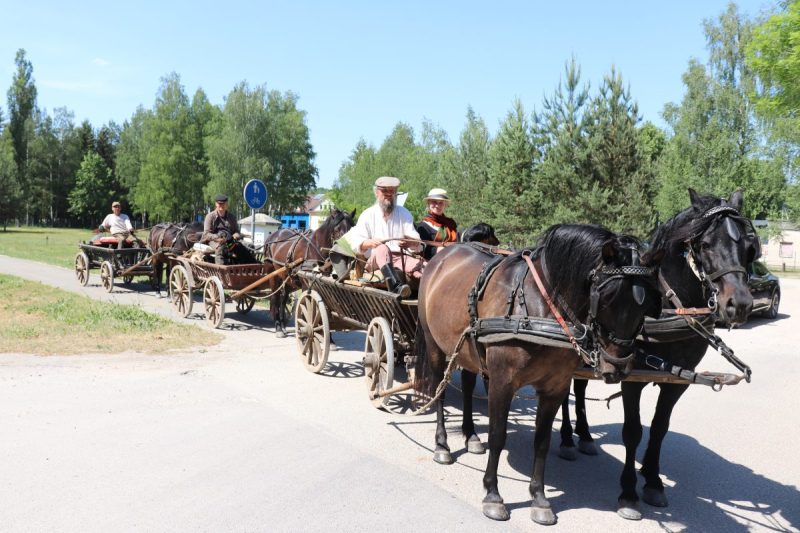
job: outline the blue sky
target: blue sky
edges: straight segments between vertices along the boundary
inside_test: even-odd
[[[87,118],[96,128],[112,120],[121,124],[141,105],[152,108],[162,75],[177,71],[190,97],[200,86],[214,104],[222,104],[227,93],[240,81],[298,94],[300,107],[306,111],[322,187],[332,185],[341,166],[361,138],[378,147],[399,121],[419,130],[426,119],[443,128],[455,142],[463,128],[468,105],[483,117],[493,134],[517,97],[529,112],[540,107],[543,97],[553,92],[562,76],[565,62],[574,55],[582,69],[583,79],[596,87],[613,64],[627,81],[645,119],[664,125],[659,115],[665,103],[680,101],[684,92],[681,77],[691,57],[706,60],[702,20],[718,16],[728,6],[724,0],[675,0],[668,2],[606,0],[562,2],[542,1],[348,1],[329,2],[289,1],[190,1],[81,2],[0,1],[0,103],[7,118],[6,92],[13,76],[15,51],[23,47],[33,65],[40,109],[69,108],[78,123]],[[752,18],[771,6],[771,1],[737,1],[740,10]]]

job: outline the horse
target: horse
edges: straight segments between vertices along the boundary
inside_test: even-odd
[[[170,264],[166,258],[165,251],[178,255],[182,254],[192,248],[193,244],[199,240],[198,233],[203,233],[203,222],[194,222],[187,224],[161,223],[151,227],[148,239],[148,247],[152,255],[156,291],[159,297],[161,296],[161,287],[162,273],[166,264],[166,278],[169,279],[170,269]]]
[[[335,242],[354,226],[355,209],[350,214],[335,207],[322,225],[314,231],[301,233],[296,230],[287,228],[278,230],[270,235],[264,243],[264,262],[270,264],[274,270],[282,267],[298,259],[309,261],[323,262],[328,256],[328,252]],[[290,272],[285,272],[276,277],[275,284],[280,283],[280,289],[273,291],[270,300],[270,308],[276,327],[276,334],[280,337],[285,337],[286,315],[285,307],[290,293],[302,287],[291,277]]]
[[[495,231],[493,227],[486,223],[479,223],[472,226],[463,232],[461,236],[461,242],[479,242],[490,245],[498,246],[500,243],[495,235]]]
[[[663,281],[661,288],[671,307],[716,308],[722,321],[732,326],[744,322],[752,307],[752,297],[748,289],[745,267],[760,255],[760,243],[750,220],[740,215],[743,201],[742,191],[735,191],[727,200],[710,196],[701,196],[689,188],[691,206],[677,214],[657,229],[651,238],[652,248],[666,251],[660,270]],[[624,412],[622,435],[626,451],[624,468],[620,478],[621,493],[618,499],[618,514],[625,519],[638,520],[642,518],[636,486],[635,455],[642,438],[642,429],[639,407],[642,392],[647,382],[623,382],[621,386]],[[644,478],[643,500],[654,507],[667,507],[668,503],[660,476],[660,455],[674,407],[689,385],[658,383],[659,391],[656,410],[650,428],[650,435],[640,472]],[[669,364],[693,371],[701,361],[709,345],[706,339],[688,330],[688,336],[669,342],[637,342],[642,353],[650,357],[655,356]],[[575,379],[576,432],[579,436],[579,451],[592,455],[597,453],[589,431],[585,409],[586,380]],[[562,407],[562,457],[573,460],[575,456],[567,399]],[[650,368],[637,358],[635,368]]]
[[[464,399],[464,419],[461,429],[469,452],[482,453],[483,447],[473,428],[471,398],[477,373],[489,376],[489,457],[483,481],[487,493],[482,503],[483,514],[492,519],[505,520],[510,517],[497,488],[497,467],[506,439],[508,412],[516,389],[531,383],[539,394],[534,442],[535,459],[530,488],[532,499],[532,520],[543,525],[556,523],[544,490],[544,468],[554,416],[568,392],[572,374],[587,356],[608,381],[617,381],[629,371],[634,337],[640,332],[645,315],[656,316],[660,311],[660,296],[654,282],[654,268],[660,257],[652,254],[639,257],[638,241],[592,225],[562,225],[549,228],[537,249],[525,249],[506,256],[496,256],[481,245],[461,244],[445,248],[434,256],[425,269],[419,290],[414,389],[434,402],[437,416],[434,460],[441,464],[452,464],[444,423],[443,398],[432,391],[446,382],[443,377],[456,361],[461,368]],[[572,321],[571,327],[561,316],[562,312]]]

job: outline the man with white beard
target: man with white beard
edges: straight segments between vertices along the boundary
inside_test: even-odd
[[[394,267],[405,273],[407,277],[420,278],[425,262],[420,258],[407,255],[403,256],[402,250],[421,252],[422,244],[409,239],[419,241],[420,237],[414,226],[413,217],[407,209],[396,204],[397,191],[401,181],[395,177],[381,177],[376,180],[373,188],[376,200],[375,204],[363,212],[351,234],[350,242],[354,250],[358,250],[367,257],[366,270],[371,272],[380,269],[388,283],[389,289],[404,298],[409,296],[411,292],[409,286],[398,279]]]

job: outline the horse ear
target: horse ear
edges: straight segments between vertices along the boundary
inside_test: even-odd
[[[350,217],[353,219],[355,219],[356,213],[356,209],[355,207],[351,213],[350,212]]]
[[[688,190],[692,206],[699,210],[703,209],[700,200],[700,196],[691,186]]]
[[[743,202],[743,189],[738,189],[732,193],[728,201],[729,206],[733,207],[735,209],[740,212],[742,208]]]
[[[609,240],[604,243],[602,250],[602,259],[604,263],[608,264],[613,263],[616,256],[616,249],[614,241]]]
[[[646,252],[642,257],[642,264],[649,267],[656,267],[660,265],[665,255],[665,250],[663,248],[653,251]]]

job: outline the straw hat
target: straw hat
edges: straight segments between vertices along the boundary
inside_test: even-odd
[[[425,198],[424,197],[425,201],[435,200],[444,201],[448,203],[451,201],[447,193],[447,191],[441,188],[434,188],[430,190]]]

